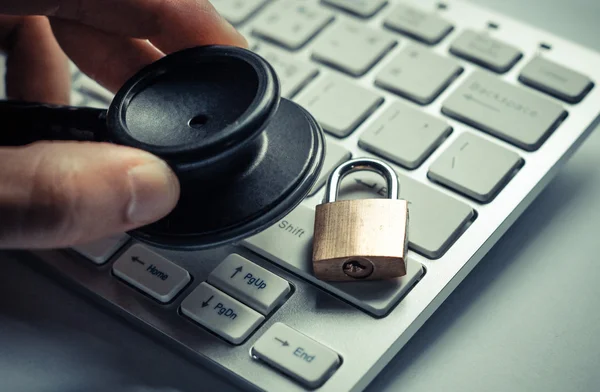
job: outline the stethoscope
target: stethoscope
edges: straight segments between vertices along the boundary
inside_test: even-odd
[[[0,145],[22,145],[41,140],[103,141],[138,148],[152,153],[165,160],[178,176],[181,184],[180,200],[172,213],[159,221],[128,233],[134,238],[154,246],[175,249],[200,250],[232,243],[260,232],[284,217],[304,199],[316,181],[323,163],[325,149],[323,133],[315,119],[299,105],[280,97],[280,87],[275,71],[263,58],[245,49],[220,46],[206,46],[188,49],[168,55],[138,72],[118,91],[108,109],[55,106],[35,103],[6,101],[0,103],[0,118],[5,127],[0,134]]]

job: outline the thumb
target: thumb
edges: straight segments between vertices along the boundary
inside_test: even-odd
[[[167,215],[175,206],[179,197],[179,182],[167,164],[150,154],[139,150],[102,143],[60,142],[41,142],[18,148],[0,148],[0,242],[0,248],[58,248],[74,246],[133,229],[153,222]]]

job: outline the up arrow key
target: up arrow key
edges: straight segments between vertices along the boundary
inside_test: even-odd
[[[229,277],[232,278],[238,273],[242,271],[242,266],[239,266],[239,267],[235,269],[235,272]]]
[[[235,298],[246,305],[264,314],[268,314],[284,300],[291,289],[288,282],[269,271],[255,264],[243,257],[237,254],[231,254],[220,263],[211,273],[207,279],[207,283]]]

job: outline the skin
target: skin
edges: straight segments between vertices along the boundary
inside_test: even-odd
[[[63,104],[69,104],[70,78],[68,67],[69,58],[85,73],[115,93],[124,82],[142,67],[172,52],[194,46],[212,44],[247,46],[245,39],[217,13],[208,0],[2,0],[0,4],[0,48],[7,55],[6,94],[11,99]],[[14,148],[0,147],[0,249],[23,248],[33,249],[75,246],[151,223],[167,215],[175,206],[179,197],[179,183],[166,164],[150,154],[131,148],[100,143],[68,142],[39,142],[27,146]]]

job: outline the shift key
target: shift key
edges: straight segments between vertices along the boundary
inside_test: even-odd
[[[512,85],[482,71],[475,71],[455,90],[443,104],[442,112],[447,115],[522,148],[528,151],[534,151],[540,148],[543,143],[568,115],[562,106],[536,93],[527,90],[520,86]]]
[[[375,316],[384,316],[405,295],[421,276],[423,272],[422,265],[409,257],[407,261],[407,275],[398,278],[378,281],[342,282],[327,282],[317,279],[314,275],[312,265],[312,249],[315,214],[314,209],[304,205],[300,205],[276,224],[264,231],[243,241],[241,245],[304,278]]]

